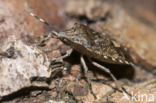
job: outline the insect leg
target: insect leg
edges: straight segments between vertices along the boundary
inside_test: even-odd
[[[101,65],[96,62],[90,60],[92,64],[98,68],[103,70],[104,71],[108,73],[115,82],[115,84],[118,86],[116,87],[120,87],[118,83],[117,84],[117,79],[116,78],[111,72],[109,69]]]
[[[69,57],[73,51],[73,49],[68,49],[70,50],[67,50],[65,55],[59,57],[53,60],[52,59],[52,63],[61,62],[63,62],[63,59]]]
[[[122,93],[127,94],[127,96],[131,96],[130,95],[125,89],[126,88],[124,88],[118,83],[116,78],[111,72],[109,69],[101,65],[96,62],[95,62],[88,58],[91,63],[98,68],[108,73],[114,81],[116,86],[117,86],[118,89],[122,88],[121,89]]]
[[[81,54],[80,61],[83,67],[85,76],[87,81],[88,82],[91,93],[94,97],[95,98],[97,98],[92,89],[91,81],[86,74],[87,74],[88,70],[88,68],[86,64],[83,56]]]
[[[63,60],[65,58],[69,57],[73,51],[73,49],[70,49],[66,51],[66,54],[60,57],[59,58]]]
[[[51,61],[51,64],[49,65],[48,72],[51,68],[55,68],[63,65],[63,59],[69,57],[71,54],[73,50],[74,49],[70,49],[66,51],[66,54]]]
[[[53,36],[53,34],[51,32],[49,33],[48,34],[45,38],[45,36],[43,36],[43,40],[37,43],[38,46],[44,46],[46,42],[52,38]]]

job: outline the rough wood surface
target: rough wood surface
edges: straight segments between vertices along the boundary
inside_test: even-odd
[[[47,1],[39,0],[12,0],[14,1],[6,0],[1,0],[0,3],[0,53],[7,51],[12,43],[16,54],[12,57],[9,53],[6,57],[4,56],[0,57],[0,74],[6,74],[4,75],[0,75],[0,90],[1,102],[8,103],[20,103],[18,102],[27,103],[63,103],[68,102],[75,103],[73,102],[95,103],[111,102],[118,103],[129,103],[130,100],[141,103],[148,102],[156,102],[155,76],[151,72],[155,73],[156,59],[155,55],[156,51],[156,25],[155,0],[114,0],[65,0],[45,0]],[[30,78],[33,76],[49,76],[48,66],[41,65],[45,56],[48,63],[52,60],[65,54],[69,47],[56,38],[49,40],[44,47],[34,47],[33,41],[39,41],[43,39],[41,35],[45,35],[51,30],[47,26],[39,22],[25,13],[24,9],[29,10],[56,26],[60,31],[71,28],[75,22],[87,24],[89,27],[99,32],[109,32],[109,35],[117,40],[120,44],[124,45],[124,49],[127,50],[128,55],[130,55],[135,63],[139,65],[139,66],[133,69],[128,67],[108,65],[109,64],[103,64],[110,68],[114,75],[118,77],[119,81],[123,84],[127,91],[135,96],[135,98],[125,98],[123,93],[113,90],[114,84],[107,74],[99,70],[98,70],[89,63],[89,71],[88,75],[92,80],[93,90],[97,96],[96,100],[88,89],[86,81],[79,78],[83,77],[83,72],[81,68],[78,53],[74,53],[63,62],[70,73],[64,73],[63,75],[57,74],[58,75],[47,88],[39,88],[30,83]],[[13,36],[18,39],[15,41],[10,40],[11,44],[7,40]],[[142,98],[140,94],[146,94],[146,97]],[[11,89],[3,89],[11,86]],[[151,100],[154,96],[155,101]],[[28,63],[30,64],[29,66],[25,65]],[[129,81],[125,79],[129,77]],[[21,79],[26,77],[28,79]],[[10,71],[9,68],[13,68]],[[32,57],[31,59],[27,57]]]

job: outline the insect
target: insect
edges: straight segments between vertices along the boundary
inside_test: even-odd
[[[71,47],[72,49],[68,51],[67,52],[62,58],[69,56],[72,52],[74,50],[80,53],[80,61],[84,70],[85,74],[87,73],[88,69],[88,68],[85,61],[84,56],[87,57],[90,62],[95,66],[100,69],[101,69],[109,74],[113,80],[114,80],[117,87],[120,88],[120,86],[117,82],[117,80],[114,75],[110,72],[110,70],[97,62],[93,60],[96,60],[102,62],[113,64],[116,64],[133,65],[126,57],[123,50],[122,50],[120,46],[115,40],[111,39],[109,35],[105,33],[102,33],[96,32],[85,25],[77,23],[75,23],[73,27],[67,30],[59,32],[56,30],[51,31],[52,34],[54,35],[63,42]],[[41,22],[49,26],[50,26],[50,24],[44,20],[40,18],[34,14],[28,11],[26,11],[28,14],[34,17],[40,21]],[[47,39],[51,37],[51,36],[50,36],[43,41],[49,40]],[[90,81],[87,77],[87,81],[89,81],[90,83]]]

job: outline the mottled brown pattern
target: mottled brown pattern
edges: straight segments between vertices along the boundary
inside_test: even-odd
[[[53,34],[59,39],[64,42],[83,55],[87,56],[89,58],[93,58],[103,62],[111,63],[116,64],[129,64],[133,65],[133,63],[129,62],[128,61],[125,56],[123,50],[117,42],[110,38],[108,34],[104,33],[103,34],[101,33],[96,32],[88,27],[88,26],[82,24],[76,23],[75,24],[71,29],[63,31],[64,32],[57,32],[58,30],[53,28],[56,28],[52,26],[53,29],[57,31],[52,31]],[[26,10],[25,11],[25,12],[39,20],[41,22],[49,26],[51,26],[50,24],[41,18],[34,14]]]
[[[125,56],[124,53],[123,49],[120,48],[120,46],[115,40],[111,39],[109,35],[104,33],[102,34],[94,31],[87,26],[85,25],[76,23],[72,28],[63,32],[58,33],[61,34],[60,37],[60,39],[82,54],[88,56],[86,57],[97,59],[97,60],[109,63],[118,64],[131,64]],[[64,36],[61,35],[64,33]]]

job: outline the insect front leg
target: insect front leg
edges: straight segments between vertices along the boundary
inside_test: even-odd
[[[73,49],[68,49],[70,50],[67,50],[65,55],[62,56],[55,59],[55,61],[63,61],[63,59],[69,57],[73,51]]]
[[[55,77],[57,73],[60,72],[66,72],[66,68],[65,68],[63,63],[63,59],[71,55],[71,54],[73,50],[71,49],[67,51],[66,54],[60,57],[55,59],[56,60],[51,61],[51,65],[50,63],[48,70],[49,72],[51,69],[51,74],[49,78],[43,77],[33,77],[31,78],[31,82],[35,84],[36,86],[36,84],[39,85],[40,85],[39,82],[41,83],[50,84],[52,79],[53,79],[54,75]]]
[[[61,67],[63,63],[63,59],[64,59],[70,56],[73,51],[73,49],[68,49],[70,50],[67,50],[65,55],[59,57],[51,61],[51,64],[49,66],[48,72],[50,69],[51,68],[59,67],[61,64]]]
[[[53,78],[57,73],[57,72],[61,71],[62,73],[66,73],[67,70],[64,66],[63,59],[69,57],[71,54],[73,50],[74,49],[70,49],[66,51],[66,54],[51,61],[51,65],[50,63],[48,70],[49,72],[51,69],[51,74],[50,79],[54,79]],[[63,68],[58,68],[61,67]]]
[[[45,45],[45,43],[51,39],[54,35],[53,36],[52,32],[51,32],[47,34],[47,36],[44,35],[42,38],[44,39],[42,40],[41,41],[36,43],[38,45],[36,46],[41,46],[41,47]]]
[[[92,89],[91,81],[87,75],[88,69],[88,68],[85,61],[83,56],[81,54],[80,60],[82,67],[83,65],[84,72],[87,82],[88,82],[91,93],[94,97],[95,98],[97,98]]]

